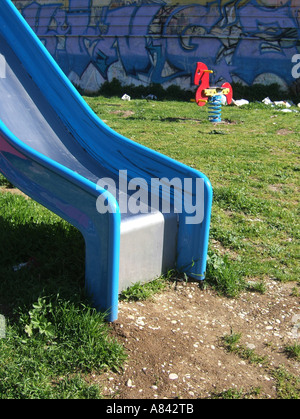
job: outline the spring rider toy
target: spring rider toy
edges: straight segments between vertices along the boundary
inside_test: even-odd
[[[209,110],[209,120],[214,123],[222,122],[221,121],[222,95],[225,95],[227,100],[227,104],[231,104],[232,100],[233,94],[232,86],[227,82],[223,83],[223,85],[218,87],[210,87],[209,78],[209,74],[213,73],[213,71],[208,69],[205,63],[199,62],[198,61],[196,71],[194,77],[194,84],[199,86],[196,92],[196,97],[195,99],[198,106],[203,106],[208,102]]]

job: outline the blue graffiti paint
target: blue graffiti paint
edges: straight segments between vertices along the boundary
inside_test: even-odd
[[[235,1],[228,3],[221,0],[203,2],[199,0],[199,4],[182,5],[156,1],[152,3],[132,2],[129,6],[119,2],[118,8],[113,1],[101,7],[100,1],[86,0],[55,1],[47,4],[33,2],[22,7],[20,0],[17,2],[24,16],[59,64],[66,74],[76,73],[80,79],[91,63],[97,69],[103,81],[109,78],[109,72],[114,68],[115,74],[132,81],[147,83],[168,83],[192,77],[196,61],[203,60],[215,71],[216,78],[225,78],[230,82],[237,77],[250,85],[261,73],[273,73],[289,84],[293,81],[291,73],[291,59],[300,49],[300,32],[299,25],[300,5],[291,0],[278,7],[268,7],[268,0]]]

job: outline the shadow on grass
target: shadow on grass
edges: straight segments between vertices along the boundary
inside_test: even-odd
[[[54,295],[58,294],[63,298],[73,301],[85,300],[84,293],[85,255],[84,240],[80,232],[63,221],[45,223],[32,220],[30,222],[26,221],[22,224],[10,222],[10,220],[0,216],[0,235],[1,239],[0,254],[0,313],[11,318],[15,317],[17,311],[21,308],[31,307],[41,295]]]
[[[176,122],[174,123],[183,122],[188,122],[192,121],[193,122],[200,123],[207,122],[207,120],[205,119],[200,119],[184,117],[163,117],[165,118],[157,117],[152,117],[154,118],[149,118],[149,121],[155,121],[171,123]],[[133,121],[138,120],[146,120],[147,118],[143,116],[130,116],[125,119]]]

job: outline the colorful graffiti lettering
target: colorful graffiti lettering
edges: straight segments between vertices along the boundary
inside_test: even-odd
[[[67,75],[76,83],[88,90],[97,90],[104,81],[116,77],[126,84],[142,84],[159,83],[164,85],[177,84],[185,88],[193,86],[193,76],[197,61],[203,61],[214,70],[216,82],[223,79],[251,84],[263,77],[288,85],[293,82],[291,57],[300,52],[300,0],[218,0],[196,0],[192,5],[190,0],[173,1],[151,0],[61,0],[21,1],[13,1],[28,22]]]

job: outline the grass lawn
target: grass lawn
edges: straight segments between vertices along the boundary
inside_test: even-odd
[[[223,294],[235,298],[243,290],[264,292],[264,280],[268,278],[295,282],[295,293],[299,293],[299,154],[300,136],[299,132],[300,112],[283,113],[278,109],[255,104],[241,108],[224,106],[222,116],[224,124],[212,125],[207,119],[207,107],[201,108],[190,102],[133,100],[126,103],[119,98],[85,97],[86,101],[107,124],[121,134],[197,169],[206,174],[213,185],[214,195],[206,286],[213,286]],[[126,356],[121,346],[109,337],[109,330],[101,315],[89,307],[83,293],[84,275],[84,244],[81,235],[71,226],[33,201],[20,195],[10,193],[5,179],[1,176],[0,212],[0,313],[6,317],[6,339],[0,339],[0,398],[101,398],[99,388],[89,384],[85,377],[89,372],[120,368]],[[31,261],[26,268],[13,270],[18,264]]]
[[[228,294],[237,293],[239,286],[246,286],[243,280],[234,285],[229,277],[227,283],[216,277],[218,273],[216,267],[221,264],[237,279],[242,278],[260,282],[266,277],[273,278],[283,281],[299,281],[299,155],[300,135],[299,130],[300,112],[285,113],[278,109],[268,107],[259,103],[240,108],[234,107],[223,107],[222,118],[227,123],[214,125],[207,121],[207,107],[200,108],[192,103],[165,101],[161,102],[136,100],[125,103],[118,99],[94,98],[85,98],[98,115],[114,129],[133,140],[167,155],[201,171],[209,177],[214,190],[214,196],[211,229],[209,279],[217,280],[219,287]]]

